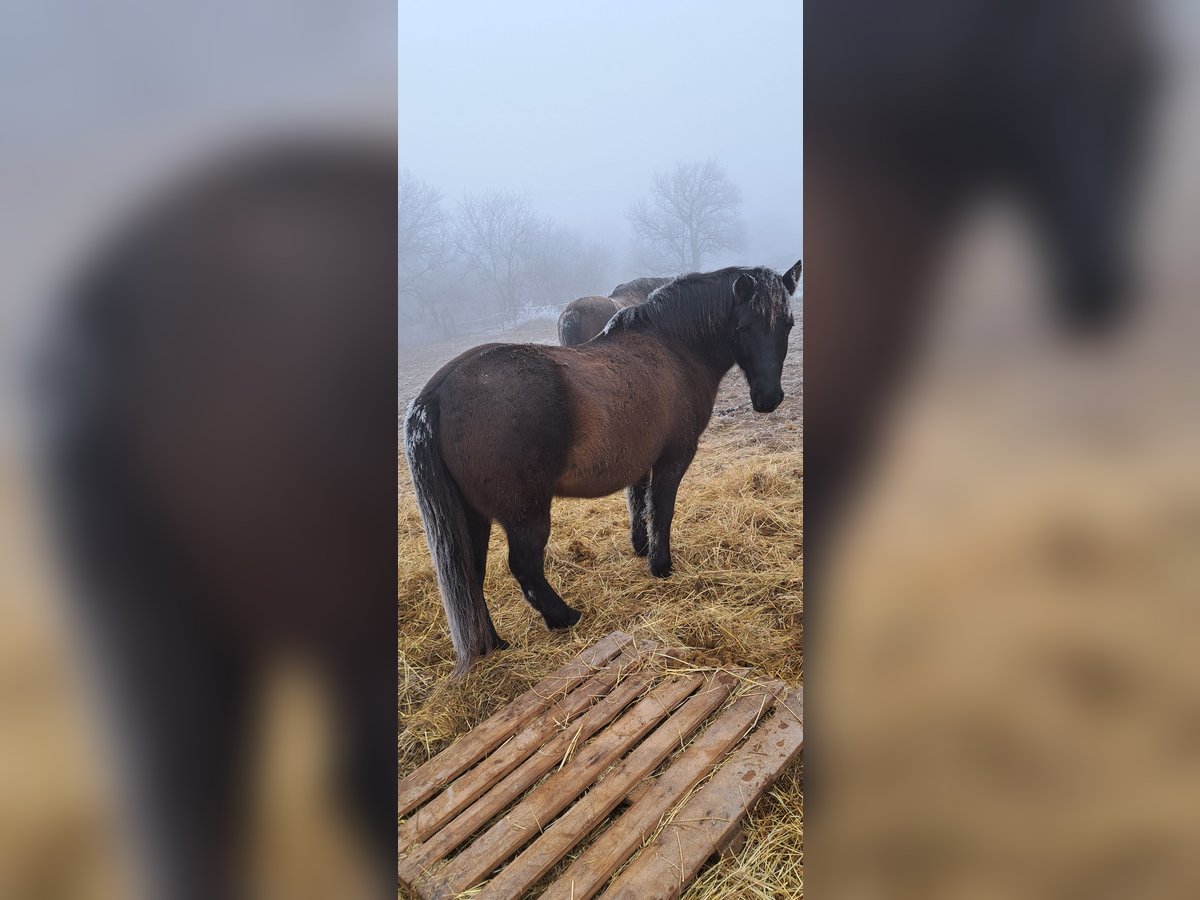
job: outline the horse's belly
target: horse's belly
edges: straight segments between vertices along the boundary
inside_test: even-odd
[[[559,496],[576,497],[600,497],[622,490],[649,472],[654,459],[615,459],[600,457],[589,458],[572,453],[568,460],[567,467],[555,486],[555,494]]]

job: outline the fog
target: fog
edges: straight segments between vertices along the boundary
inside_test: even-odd
[[[782,0],[757,3],[750,17],[718,2],[660,5],[624,2],[567,6],[541,0],[516,7],[473,3],[400,6],[398,104],[400,165],[418,185],[438,191],[452,256],[458,255],[457,222],[464,193],[479,198],[497,192],[525,201],[525,210],[542,229],[557,229],[551,261],[564,270],[554,278],[526,278],[551,284],[517,289],[523,306],[557,306],[583,294],[607,294],[618,282],[648,274],[670,274],[690,266],[655,260],[635,248],[628,213],[632,204],[649,197],[655,173],[668,173],[677,164],[715,164],[740,196],[736,211],[742,238],[735,247],[701,254],[703,270],[731,264],[767,264],[783,270],[802,254],[802,5]],[[401,341],[418,340],[469,327],[461,321],[492,315],[500,323],[501,293],[472,266],[450,265],[432,297],[410,288],[406,296],[402,247]],[[417,307],[465,307],[455,321],[436,326]],[[427,259],[413,265],[418,272],[429,268]]]

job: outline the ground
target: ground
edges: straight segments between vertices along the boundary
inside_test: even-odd
[[[498,630],[513,646],[481,661],[463,680],[446,678],[453,665],[453,654],[407,472],[401,461],[399,503],[399,644],[400,772],[402,776],[585,647],[616,628],[669,645],[703,648],[718,663],[746,665],[796,686],[802,680],[802,493],[800,329],[796,329],[784,372],[785,401],[772,415],[753,413],[745,381],[736,368],[727,376],[716,401],[714,416],[679,493],[673,539],[675,572],[668,580],[655,579],[629,548],[627,515],[623,493],[596,500],[556,500],[547,557],[547,577],[584,617],[569,634],[548,633],[507,569],[503,532],[494,528],[485,591]],[[705,871],[686,897],[798,896],[802,889],[802,814],[800,767],[793,767],[752,814],[745,850]],[[475,337],[401,352],[400,393],[402,408],[441,364],[472,345],[496,339],[553,342],[553,323],[532,323],[516,334],[502,338]]]

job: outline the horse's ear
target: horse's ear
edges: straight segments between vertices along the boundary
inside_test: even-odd
[[[802,260],[798,260],[795,265],[782,276],[783,283],[789,294],[794,293],[799,281],[802,270]]]
[[[754,277],[746,273],[742,273],[737,278],[733,284],[732,288],[736,304],[747,303],[753,296],[756,283]]]

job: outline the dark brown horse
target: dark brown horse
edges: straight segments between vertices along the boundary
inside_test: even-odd
[[[622,309],[637,304],[624,300],[619,301],[609,297],[587,296],[573,300],[565,306],[558,320],[558,332],[560,344],[565,347],[571,347],[587,342],[600,333],[615,314]]]
[[[558,332],[561,346],[574,346],[590,340],[600,333],[615,314],[622,309],[643,303],[655,289],[670,282],[674,278],[657,278],[647,277],[620,284],[607,297],[589,296],[576,299],[565,306],[558,320]]]
[[[336,735],[334,766],[345,807],[370,841],[378,896],[394,896],[395,799],[385,788],[395,782],[395,507],[390,492],[396,476],[396,149],[394,138],[360,142],[317,139],[272,142],[223,157],[165,189],[104,241],[57,313],[39,367],[37,407],[43,415],[46,474],[66,558],[78,585],[76,610],[95,652],[97,679],[106,691],[147,880],[147,896],[187,899],[246,896],[250,760],[256,739],[257,692],[276,659],[304,660],[329,688]]]
[[[977,203],[1003,190],[1023,205],[1046,256],[1054,289],[1054,318],[1071,334],[1096,336],[1117,328],[1126,310],[1131,263],[1130,215],[1143,163],[1143,124],[1152,104],[1156,66],[1146,5],[1132,0],[1054,0],[1015,8],[998,0],[921,0],[901,7],[872,0],[811,3],[805,13],[813,52],[806,54],[805,143],[806,218],[821,224],[810,232],[806,254],[821,260],[811,276],[805,314],[805,465],[805,553],[808,590],[823,571],[818,559],[875,451],[895,396],[911,371],[933,316],[933,279],[954,236]]]
[[[620,284],[610,292],[609,297],[618,300],[625,300],[632,301],[627,305],[635,305],[645,301],[654,290],[674,280],[675,275],[668,277],[644,277]]]
[[[550,531],[550,506],[553,496],[600,497],[627,487],[633,552],[648,556],[651,574],[662,578],[671,574],[670,529],[677,489],[709,420],[721,379],[735,363],[744,371],[755,411],[770,412],[782,402],[781,372],[793,319],[789,304],[800,274],[800,262],[782,276],[767,268],[733,268],[676,278],[643,304],[621,310],[595,340],[574,348],[492,343],[465,352],[438,371],[410,406],[405,421],[405,449],[461,673],[478,657],[506,645],[494,629],[482,592],[491,522],[499,520],[508,537],[510,568],[525,596],[552,629],[571,627],[581,614],[567,605],[544,577],[544,552]]]

